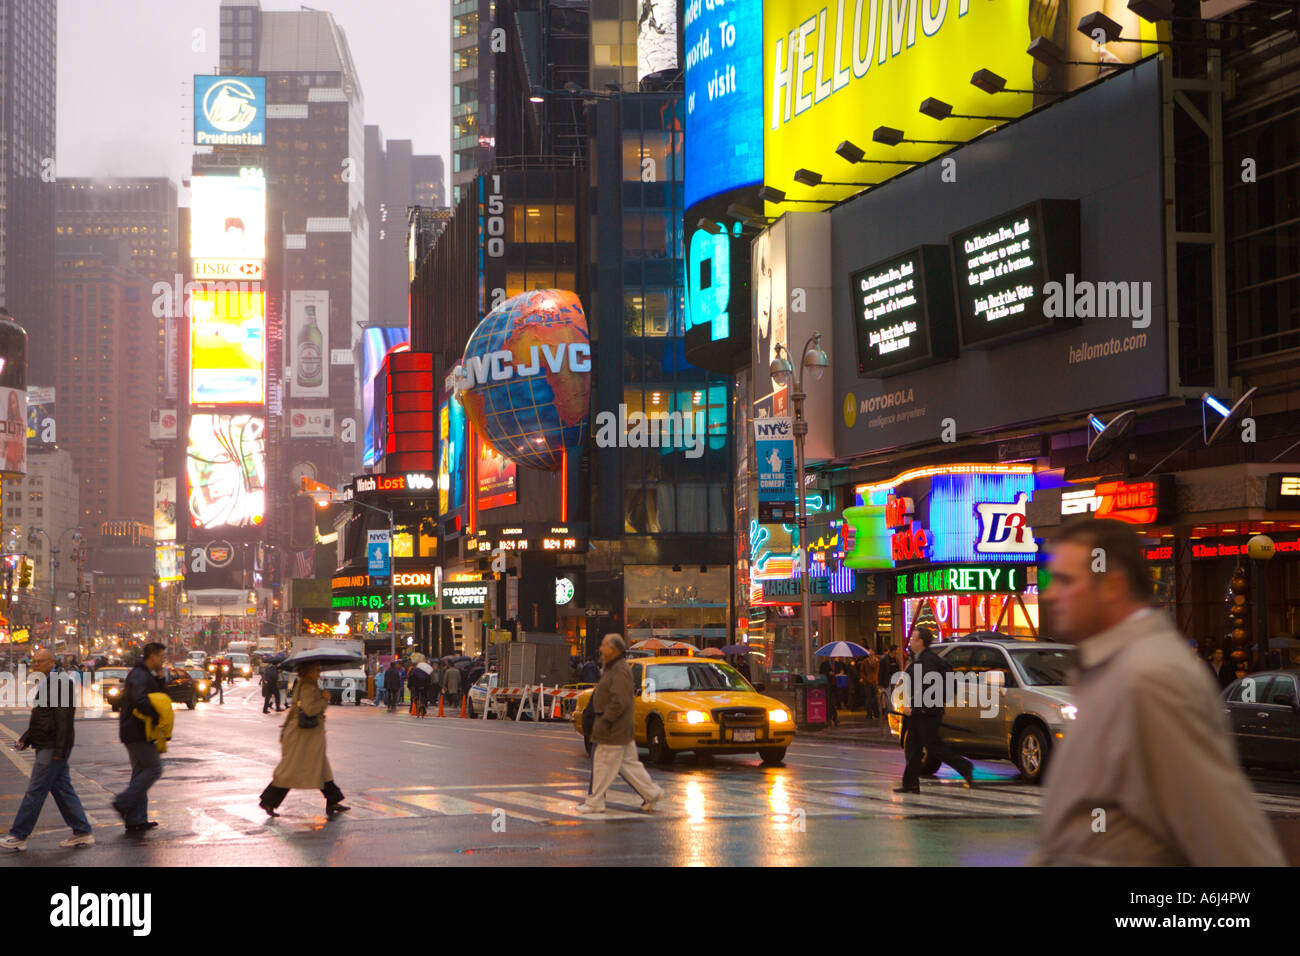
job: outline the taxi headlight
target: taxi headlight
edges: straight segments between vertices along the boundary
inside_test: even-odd
[[[208,684],[204,681],[198,682],[198,689],[201,691],[206,691]]]
[[[1072,704],[1063,704],[1059,709],[1062,717],[1067,720],[1073,720],[1077,719],[1078,713],[1078,707]]]
[[[708,714],[702,711],[696,710],[691,710],[687,711],[680,711],[669,714],[669,722],[685,723],[693,725],[703,724],[709,720]]]
[[[114,687],[108,689],[107,692],[108,696],[117,696],[119,692],[119,688]]]
[[[769,720],[773,723],[786,723],[790,722],[790,716],[788,711],[782,708],[777,708],[769,711]]]

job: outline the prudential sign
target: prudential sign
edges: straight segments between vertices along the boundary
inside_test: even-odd
[[[199,76],[194,76],[194,144],[201,146],[266,146],[266,82],[264,77]]]

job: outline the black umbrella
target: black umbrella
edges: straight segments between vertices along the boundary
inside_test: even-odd
[[[292,654],[279,665],[283,670],[296,670],[302,665],[319,664],[325,669],[340,669],[364,665],[366,659],[360,653],[329,648],[316,648]]]

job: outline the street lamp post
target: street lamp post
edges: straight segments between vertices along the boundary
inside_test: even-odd
[[[390,645],[392,658],[396,658],[397,611],[397,599],[393,561],[393,556],[395,549],[395,524],[394,511],[390,509],[383,509],[353,498],[353,503],[386,516],[388,520],[390,559],[389,575],[390,581]]]
[[[828,364],[827,354],[820,347],[821,332],[815,332],[806,342],[801,355],[800,369],[797,376],[788,358],[788,351],[784,344],[777,344],[777,356],[770,364],[771,379],[779,385],[790,385],[794,388],[790,396],[793,407],[797,473],[796,480],[796,512],[798,521],[801,574],[800,586],[804,674],[809,673],[812,666],[811,608],[809,574],[807,498],[805,491],[805,469],[804,444],[808,429],[804,414],[804,381],[806,372],[811,370],[817,380],[821,379]]]
[[[50,649],[54,652],[57,639],[55,635],[57,612],[57,571],[59,564],[57,557],[60,553],[60,548],[55,547],[50,535],[41,528],[37,527],[29,531],[28,542],[34,545],[37,541],[36,535],[39,534],[45,537],[50,556],[50,586],[51,590],[50,605],[50,631],[49,635]],[[61,546],[64,538],[67,534],[72,534],[74,543],[79,545],[82,538],[80,527],[66,529],[58,536],[58,542]],[[77,637],[80,638],[79,628]]]

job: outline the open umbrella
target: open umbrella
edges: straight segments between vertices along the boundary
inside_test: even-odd
[[[741,643],[726,645],[721,648],[721,652],[725,655],[744,655],[750,652],[751,649],[749,645]]]
[[[363,666],[365,662],[364,656],[359,653],[324,647],[294,653],[284,660],[280,667],[285,670],[295,670],[304,665],[311,664],[320,664],[323,669],[337,669]]]
[[[824,645],[816,650],[815,656],[838,658],[858,658],[866,656],[868,652],[866,648],[856,643],[847,641],[839,641]]]
[[[699,652],[700,656],[714,657],[719,658],[726,656],[723,650],[713,647],[708,647]]]

